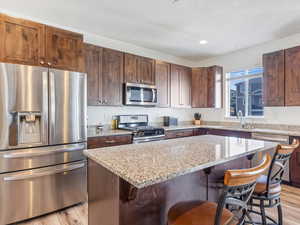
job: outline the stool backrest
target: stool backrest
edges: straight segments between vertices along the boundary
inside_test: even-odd
[[[275,184],[279,184],[282,182],[282,178],[288,162],[289,161],[291,156],[295,149],[299,147],[299,141],[298,139],[294,139],[291,145],[278,145],[275,153],[272,160],[270,168],[268,174],[268,179],[267,186],[266,190],[267,190],[266,194],[268,195],[270,192],[270,188]],[[279,194],[281,193],[276,193]]]
[[[266,154],[263,159],[262,163],[258,166],[253,168],[247,169],[233,170],[229,170],[225,172],[224,183],[225,186],[222,194],[218,202],[218,206],[215,221],[215,225],[219,225],[223,223],[221,223],[222,213],[225,206],[227,206],[235,211],[235,216],[234,220],[238,222],[238,225],[244,223],[247,212],[247,205],[255,188],[257,178],[265,171],[269,168],[272,158],[270,154]]]

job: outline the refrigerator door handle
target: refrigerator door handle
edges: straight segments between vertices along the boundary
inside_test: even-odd
[[[49,136],[50,138],[49,143],[52,143],[53,141],[54,132],[55,126],[55,113],[56,109],[55,98],[55,84],[54,73],[50,71],[49,74],[49,103],[50,107],[49,112]]]
[[[66,165],[65,165],[61,168],[48,169],[42,172],[36,172],[30,171],[23,174],[17,175],[7,176],[2,179],[5,181],[15,181],[29,179],[35,178],[52,175],[60,173],[67,172],[77,169],[83,168],[85,165],[85,163],[78,163],[80,164]]]
[[[67,146],[49,147],[48,146],[49,150],[45,150],[35,151],[30,150],[27,152],[14,153],[10,153],[3,155],[3,158],[10,159],[25,158],[30,157],[43,156],[60,153],[68,152],[72,151],[76,151],[85,149],[85,144],[78,144],[80,145],[71,146]]]

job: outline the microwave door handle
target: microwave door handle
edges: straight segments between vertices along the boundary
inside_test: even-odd
[[[141,103],[144,103],[144,88],[139,89],[142,91],[140,91]]]
[[[152,89],[152,101],[154,104],[156,97],[156,93],[155,89]]]

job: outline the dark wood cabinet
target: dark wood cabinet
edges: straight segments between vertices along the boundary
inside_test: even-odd
[[[165,132],[165,138],[168,139],[180,138],[185,137],[194,136],[194,132],[193,129],[184,129],[180,130],[170,130]]]
[[[165,62],[160,61],[156,61],[155,73],[156,75],[157,98],[157,106],[160,107],[169,107],[170,105],[170,64]]]
[[[300,53],[300,46],[296,47],[285,50],[285,105],[288,106],[300,106]]]
[[[202,128],[197,128],[193,130],[193,135],[195,136],[206,135],[208,131],[208,129]]]
[[[222,108],[223,104],[223,71],[222,67],[218,66],[195,68],[192,71],[192,107],[197,108]]]
[[[87,76],[87,84],[88,100],[88,104],[92,106],[103,105],[110,105],[117,106],[122,105],[122,94],[123,72],[123,53],[121,52],[92,45],[88,44],[85,44],[85,60]]]
[[[208,77],[207,90],[208,88],[207,97],[208,97],[207,104],[208,108],[222,108],[223,106],[223,68],[219,66],[210,66],[212,67],[208,67]]]
[[[37,65],[73,71],[84,72],[83,41],[83,35],[76,33],[52,27],[26,20],[10,17],[0,13],[0,60],[4,62],[31,65]]]
[[[192,77],[191,73],[191,69],[187,67],[172,64],[171,67],[171,106],[174,107],[185,107],[187,108],[191,107],[191,87],[192,83],[191,81]]]
[[[207,88],[208,82],[208,73],[207,68],[194,68],[192,71],[192,107],[195,108],[207,108],[208,92],[208,86]]]
[[[102,93],[102,76],[101,78],[102,70],[102,63],[103,48],[96,46],[88,44],[84,44],[85,58],[85,64],[87,76],[87,95],[88,105],[91,106],[101,105]]]
[[[84,67],[83,44],[83,35],[76,33],[56,28],[52,27],[46,26],[46,59],[48,66],[54,68],[63,69],[82,72],[84,71]]]
[[[94,137],[88,138],[88,144],[87,142],[88,148],[89,149],[99,148],[115,146],[121,145],[130,144],[132,143],[132,135],[121,135],[119,136],[112,136]]]
[[[125,82],[134,83],[138,83],[154,85],[155,83],[155,60],[148,58],[127,53],[125,53],[124,60],[124,78]]]
[[[284,106],[285,104],[285,89],[284,85],[285,79],[285,57],[284,50],[280,50],[282,51],[278,51],[266,54],[263,55],[263,65],[264,69],[263,78],[263,88],[264,102],[264,106],[272,107],[275,106]]]
[[[20,64],[35,65],[40,65],[40,61],[44,59],[45,53],[44,43],[45,39],[45,35],[44,31],[45,25],[26,20],[15,18],[1,14],[0,15],[0,60],[4,62]]]
[[[103,50],[102,71],[102,99],[105,105],[122,105],[122,92],[123,70],[123,53],[118,51],[113,50],[104,48]]]

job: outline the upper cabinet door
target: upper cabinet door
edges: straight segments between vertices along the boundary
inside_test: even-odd
[[[208,72],[207,68],[194,68],[192,71],[192,107],[195,108],[206,108],[207,106],[207,102],[208,98],[207,94],[208,88],[207,90],[208,78]]]
[[[105,49],[104,47],[103,51],[102,72],[102,101],[103,101],[105,105],[122,105],[122,91],[123,71],[124,65],[123,60],[124,56],[122,52],[117,51],[110,49]]]
[[[155,62],[153,59],[142,57],[138,57],[138,67],[137,74],[139,78],[139,82],[144,84],[148,84],[153,85],[155,84]]]
[[[137,56],[127,53],[125,53],[124,56],[124,78],[125,82],[130,83],[139,83],[139,79],[137,73],[138,64],[138,60]]]
[[[171,67],[171,103],[172,107],[191,107],[191,72],[189,68],[183,66],[175,65],[172,64]]]
[[[44,25],[27,20],[19,19],[0,14],[0,52],[0,60],[6,62],[11,63],[33,65],[39,65],[43,59],[44,55]]]
[[[300,106],[300,54],[300,46],[296,47],[285,50],[285,105],[288,106]]]
[[[46,26],[46,56],[47,62],[50,67],[67,70],[83,72],[84,70],[83,44],[83,35],[76,33],[56,28],[52,27]]]
[[[170,64],[165,62],[160,61],[156,61],[155,72],[156,79],[157,95],[157,106],[160,107],[169,107],[170,105]]]
[[[284,57],[284,50],[279,51],[266,54],[263,55],[263,68],[264,66],[263,82],[264,92],[263,90],[264,96],[264,106],[284,106],[285,102],[285,91],[284,84],[285,80],[284,61],[285,61]]]
[[[90,106],[94,106],[101,105],[102,103],[102,96],[101,92],[102,88],[102,81],[100,77],[102,73],[102,58],[103,48],[96,46],[88,44],[84,44],[85,54],[85,65],[87,76],[87,93],[88,105]]]
[[[191,107],[191,84],[192,86],[191,79],[191,69],[186,67],[183,67],[180,74],[180,105],[184,107]]]
[[[152,59],[144,57],[133,55],[134,54],[125,53],[124,60],[124,77],[125,82],[134,83],[139,83],[155,85],[155,61]]]
[[[213,67],[208,67],[208,71],[207,90],[208,88],[207,97],[208,97],[207,102],[207,107],[210,108],[222,108],[223,104],[223,68],[219,66],[211,66]]]

